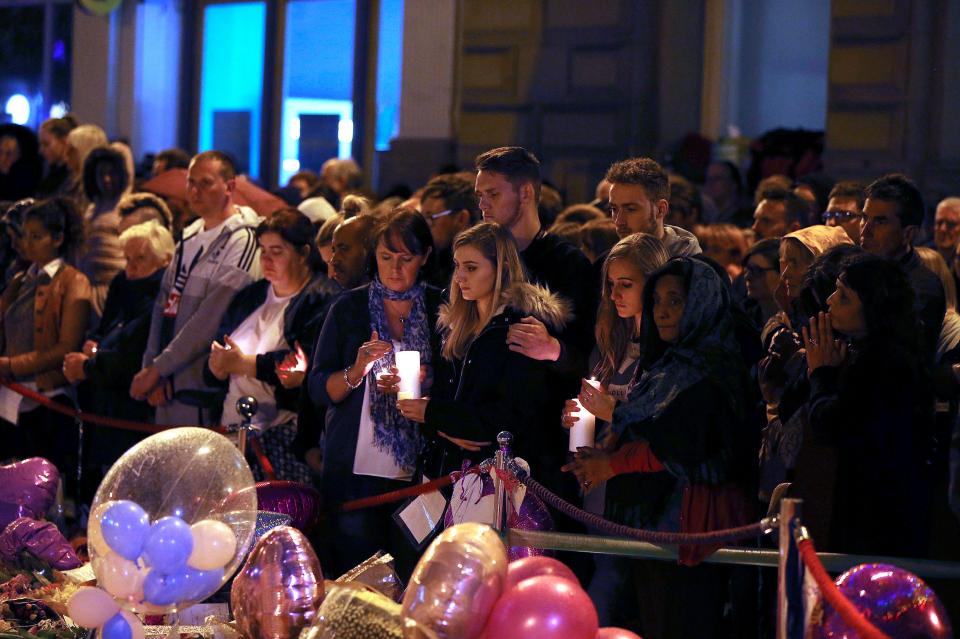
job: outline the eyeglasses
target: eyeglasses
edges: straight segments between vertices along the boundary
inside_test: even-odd
[[[433,225],[437,219],[447,216],[454,212],[454,209],[449,209],[433,214],[423,214],[428,225]]]
[[[749,263],[744,267],[744,272],[750,275],[756,277],[762,276],[764,273],[774,271],[779,272],[779,267],[763,267],[755,264]]]
[[[854,211],[842,210],[838,210],[834,211],[826,211],[822,214],[822,218],[825,223],[832,219],[836,219],[838,223],[845,223],[857,219],[863,218],[863,215]]]

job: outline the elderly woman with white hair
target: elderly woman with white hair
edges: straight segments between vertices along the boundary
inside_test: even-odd
[[[119,272],[110,284],[100,323],[83,345],[83,351],[65,355],[63,370],[69,382],[80,385],[80,402],[83,409],[93,413],[142,422],[150,419],[150,409],[147,403],[130,399],[128,390],[133,377],[139,370],[149,333],[151,314],[165,268],[173,257],[174,244],[170,231],[154,220],[129,227],[119,238],[126,261],[125,269]],[[100,466],[107,466],[139,438],[123,436],[136,434],[119,431],[100,432],[99,427],[90,434],[98,442],[86,448],[98,458],[93,460],[97,476],[88,477],[94,487],[99,480]]]

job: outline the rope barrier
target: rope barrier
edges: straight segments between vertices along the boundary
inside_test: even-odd
[[[798,540],[797,544],[801,558],[815,580],[820,591],[826,601],[838,612],[845,623],[857,632],[857,636],[867,639],[890,639],[890,637],[872,625],[852,603],[841,593],[820,562],[812,541],[808,538]]]
[[[570,504],[528,476],[522,479],[527,488],[546,503],[570,517],[613,536],[626,537],[660,545],[719,545],[762,535],[769,533],[775,526],[772,519],[766,518],[760,522],[734,528],[700,533],[682,533],[655,531],[639,529],[615,523]]]

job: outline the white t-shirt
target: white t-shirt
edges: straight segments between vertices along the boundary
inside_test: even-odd
[[[372,375],[369,375],[364,392],[353,472],[354,474],[408,481],[413,477],[414,468],[399,465],[389,450],[381,447],[375,442],[375,428],[371,413],[370,383],[375,383]],[[398,342],[394,342],[395,351],[400,350],[401,346]]]
[[[297,293],[282,297],[276,296],[272,286],[268,286],[267,300],[252,313],[231,333],[230,337],[245,354],[260,354],[289,348],[284,337],[284,313],[290,301]],[[296,417],[296,413],[286,410],[278,410],[273,387],[255,378],[242,375],[231,375],[228,392],[224,404],[222,423],[228,424],[242,423],[242,417],[237,413],[236,403],[239,398],[245,396],[252,396],[258,401],[259,407],[252,421],[252,425],[259,430],[290,421]],[[224,336],[215,336],[220,341]]]

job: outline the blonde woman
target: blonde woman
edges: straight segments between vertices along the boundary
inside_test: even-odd
[[[505,429],[513,431],[515,452],[534,463],[537,440],[555,426],[555,418],[551,418],[545,364],[510,350],[506,340],[509,326],[530,315],[540,319],[551,332],[559,331],[571,317],[568,303],[544,288],[527,282],[514,239],[508,230],[494,222],[480,224],[459,234],[453,242],[454,273],[450,286],[450,302],[440,308],[438,324],[443,336],[441,356],[432,398],[399,401],[400,412],[410,420],[423,424],[420,431],[428,437],[436,436],[441,452],[441,472],[460,466],[464,456],[479,461],[490,454],[498,432]]]

